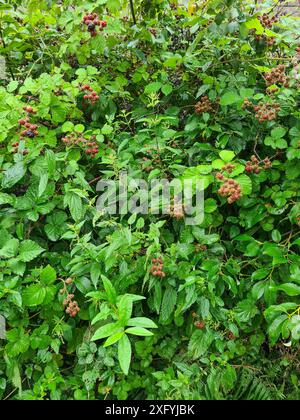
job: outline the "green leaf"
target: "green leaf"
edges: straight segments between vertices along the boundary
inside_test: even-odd
[[[117,294],[115,289],[109,279],[107,279],[103,274],[101,277],[104,287],[105,291],[107,295],[108,302],[114,305],[116,304],[117,298]]]
[[[145,91],[145,94],[149,94],[158,92],[161,88],[162,87],[162,83],[158,82],[153,82],[149,84],[145,87],[144,93]]]
[[[288,317],[285,313],[284,315],[277,316],[268,328],[268,333],[273,343],[275,343],[278,339],[281,333],[281,328],[283,324],[288,318]]]
[[[29,306],[29,307],[41,305],[44,301],[46,296],[46,288],[44,287],[40,284],[33,284],[35,285],[28,286],[23,293],[22,297],[24,305]]]
[[[7,242],[5,244],[0,251],[0,258],[12,258],[16,256],[19,248],[19,240],[18,240],[14,238],[12,239],[11,239]]]
[[[10,93],[15,91],[15,89],[16,91],[19,85],[19,82],[17,81],[11,81],[7,86],[6,88],[9,93],[10,91]]]
[[[61,128],[62,132],[72,132],[74,128],[74,124],[72,122],[68,121],[64,123]]]
[[[235,153],[232,151],[224,150],[219,153],[219,155],[223,161],[227,162],[231,162],[234,158],[235,157]]]
[[[277,230],[273,230],[272,233],[272,237],[273,241],[279,243],[281,240],[281,233]]]
[[[33,260],[37,257],[43,252],[44,252],[44,249],[38,245],[38,244],[31,240],[26,240],[21,243],[19,251],[19,257],[21,261],[25,262],[29,262]]]
[[[125,334],[124,331],[121,331],[114,334],[107,339],[104,344],[103,347],[107,347],[112,345],[119,341],[123,336]]]
[[[40,180],[38,190],[38,197],[41,197],[45,191],[48,184],[49,177],[48,174],[42,174],[40,178]]]
[[[126,325],[134,327],[153,328],[158,328],[156,324],[151,320],[148,318],[141,317],[137,317],[135,318],[131,318]]]
[[[66,213],[62,211],[58,211],[53,213],[47,217],[46,222],[44,229],[48,238],[52,241],[54,242],[58,241],[66,230],[67,229],[67,225],[66,223],[67,219],[67,215]]]
[[[205,201],[204,205],[205,213],[213,213],[217,208],[217,204],[216,200],[210,198],[206,200]]]
[[[41,282],[45,285],[49,285],[54,283],[56,281],[57,277],[57,275],[55,269],[49,265],[48,266],[44,268],[41,272],[40,277]]]
[[[153,333],[142,327],[129,327],[131,328],[127,328],[125,332],[131,334],[139,336],[152,336],[153,334]]]
[[[78,124],[74,127],[74,131],[77,133],[83,133],[85,130],[85,126],[82,124]]]
[[[118,343],[118,358],[121,368],[125,375],[128,375],[130,365],[131,361],[132,350],[130,341],[127,336],[128,335],[124,334]]]
[[[162,91],[166,96],[170,94],[171,92],[172,94],[173,88],[171,84],[165,84],[167,85],[163,85],[161,91],[162,89]]]
[[[95,262],[91,264],[90,274],[91,276],[91,280],[96,290],[98,283],[101,273],[101,267],[99,263]]]
[[[122,324],[123,325],[127,325],[127,323],[131,317],[133,308],[133,302],[131,298],[127,295],[123,295],[120,299],[117,305],[118,309],[118,312],[119,320]]]
[[[161,310],[161,314],[160,316],[162,321],[166,321],[171,315],[174,310],[176,304],[177,298],[177,292],[173,287],[169,286],[168,286],[164,294],[162,302]]]
[[[118,332],[119,329],[120,331],[120,327],[118,324],[114,323],[109,323],[99,328],[94,334],[91,339],[91,341],[96,341],[110,336],[113,335]]]
[[[195,331],[194,331],[192,335],[188,345],[188,349],[189,353],[194,360],[197,359],[205,354],[208,350],[214,340],[214,335],[211,331],[197,330]]]
[[[244,195],[250,195],[252,192],[252,183],[251,178],[244,174],[236,178],[236,181],[240,184],[243,196]]]
[[[249,20],[245,23],[245,24],[248,29],[254,29],[256,30],[256,34],[263,34],[264,32],[264,28],[261,23],[258,19],[259,18],[253,18]]]
[[[296,296],[300,295],[300,286],[293,283],[287,283],[277,286],[277,290],[280,290],[284,292],[289,296]]]
[[[233,104],[240,101],[241,99],[239,95],[236,91],[230,91],[221,96],[220,103],[223,106],[225,106]]]
[[[83,205],[81,197],[75,193],[69,193],[67,199],[68,204],[71,214],[73,218],[76,222],[80,222],[82,220],[84,213]]]
[[[236,310],[237,321],[242,322],[247,322],[249,321],[256,316],[259,312],[256,306],[254,301],[250,299],[246,299],[239,302],[236,307],[235,312]]]
[[[5,171],[4,176],[2,180],[2,187],[5,188],[10,188],[23,178],[26,173],[26,168],[23,162],[18,162],[7,170]]]
[[[285,128],[281,127],[277,127],[273,129],[272,128],[271,135],[272,137],[276,139],[280,139],[286,134],[287,130]]]

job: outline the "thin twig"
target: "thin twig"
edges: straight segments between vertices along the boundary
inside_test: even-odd
[[[131,12],[134,24],[136,25],[137,22],[136,19],[134,7],[133,0],[129,0],[130,4]]]

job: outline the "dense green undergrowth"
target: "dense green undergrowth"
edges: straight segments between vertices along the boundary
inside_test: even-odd
[[[300,126],[299,99],[299,18],[282,14],[282,2],[265,1],[263,11],[252,1],[211,0],[182,7],[164,0],[134,2],[136,25],[125,0],[71,1],[0,1],[0,50],[2,69],[6,64],[6,80],[0,80],[0,313],[6,320],[6,338],[0,341],[0,399],[299,399],[300,278],[299,235]],[[173,206],[168,215],[106,215],[96,210],[98,180],[117,180],[125,169],[129,180],[162,178],[203,180],[205,188],[204,221],[192,227],[185,223],[183,206]]]

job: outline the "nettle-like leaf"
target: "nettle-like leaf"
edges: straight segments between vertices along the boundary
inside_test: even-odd
[[[26,241],[21,242],[19,250],[19,257],[21,261],[25,262],[29,262],[33,260],[39,256],[40,254],[44,252],[44,249],[41,247],[35,242],[31,240],[24,240]]]
[[[7,189],[12,187],[24,177],[26,173],[26,167],[24,163],[25,162],[18,162],[5,171],[4,176],[2,179],[2,188]]]
[[[244,174],[239,176],[235,179],[241,186],[241,187],[243,195],[250,195],[252,192],[252,180],[246,175]]]

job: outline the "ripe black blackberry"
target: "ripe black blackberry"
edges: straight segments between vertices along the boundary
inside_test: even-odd
[[[26,193],[28,189],[28,185],[24,184],[17,185],[13,188],[12,193],[17,197],[25,195],[25,193]]]
[[[170,50],[174,52],[180,49],[186,49],[190,43],[194,40],[194,35],[191,33],[189,28],[175,28],[175,34],[171,36],[171,43],[169,47]]]
[[[173,87],[177,87],[181,86],[183,79],[182,81],[183,74],[181,72],[175,71],[177,72],[170,73],[169,76],[169,81],[172,83]]]

